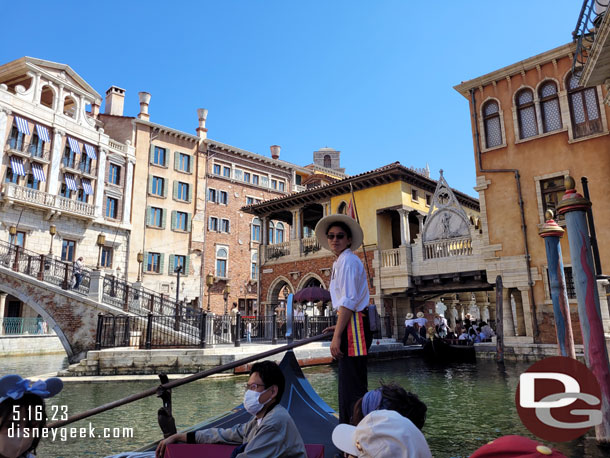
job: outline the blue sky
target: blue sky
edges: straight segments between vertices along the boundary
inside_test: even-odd
[[[196,108],[208,108],[208,137],[267,156],[270,144],[282,146],[281,159],[304,165],[312,162],[313,151],[327,145],[341,151],[342,166],[352,175],[397,161],[407,166],[430,166],[434,179],[442,167],[450,185],[474,196],[474,159],[467,101],[452,86],[568,42],[582,6],[581,1],[549,0],[503,2],[486,0],[444,2],[381,0],[237,1],[151,1],[59,2],[64,6],[38,1],[28,2],[27,12],[17,1],[3,5],[4,24],[0,30],[0,64],[26,55],[68,64],[102,95],[113,84],[126,89],[125,115],[135,116],[139,110],[137,92],[151,92],[151,121],[192,133],[197,126]]]

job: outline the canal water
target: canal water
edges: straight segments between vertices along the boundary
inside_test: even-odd
[[[376,388],[380,380],[397,382],[408,390],[418,394],[428,407],[427,419],[423,430],[435,458],[465,458],[480,446],[497,437],[509,434],[518,434],[532,437],[521,423],[516,411],[514,398],[519,376],[530,365],[523,363],[507,363],[503,368],[492,361],[479,361],[475,364],[458,364],[447,366],[430,365],[417,358],[372,362],[369,366],[369,389]],[[83,428],[89,433],[92,426],[96,437],[59,439],[43,441],[39,447],[38,457],[98,457],[138,448],[160,438],[155,412],[161,405],[160,398],[150,397],[70,425]],[[201,380],[173,390],[173,407],[178,430],[224,412],[242,401],[245,375]],[[60,416],[65,409],[71,415],[155,386],[153,381],[133,382],[67,383],[62,393],[48,401],[47,411],[51,415]],[[59,369],[67,363],[63,358],[46,357],[4,358],[1,374],[16,372],[31,376],[39,373]],[[337,409],[337,368],[333,366],[321,366],[303,369],[314,388],[331,407]],[[595,444],[593,429],[585,437],[571,442],[552,445],[569,457],[606,457],[610,455]],[[124,428],[133,428],[133,437],[103,437],[103,428],[113,428],[105,433],[122,435]]]

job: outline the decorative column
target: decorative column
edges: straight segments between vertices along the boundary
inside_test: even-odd
[[[11,110],[0,106],[0,164],[2,164],[6,140],[7,136],[6,134],[8,127],[8,117],[11,113]]]
[[[105,183],[105,170],[106,164],[107,150],[100,148],[99,152],[98,163],[98,170],[96,182],[95,193],[95,217],[102,217],[103,199]]]
[[[423,230],[425,215],[423,215],[419,213],[417,213],[416,217],[417,217],[419,224],[419,234],[420,240],[423,240]]]
[[[127,164],[127,168],[125,178],[125,183],[123,201],[123,223],[128,225],[129,221],[131,208],[131,198],[132,194],[133,178],[134,162],[128,160]]]
[[[569,306],[560,241],[565,231],[553,220],[553,212],[549,210],[545,213],[546,222],[539,232],[539,235],[544,239],[547,258],[551,297],[552,301],[559,352],[560,355],[576,359],[575,353],[573,336]]]
[[[559,214],[565,214],[574,281],[578,303],[579,320],[581,325],[586,363],[599,382],[602,394],[602,423],[595,427],[597,441],[610,442],[610,367],[602,323],[599,297],[596,282],[594,266],[586,216],[586,212],[591,206],[591,202],[575,191],[575,180],[568,176],[565,181],[566,192],[557,208]]]
[[[53,141],[52,145],[50,169],[47,178],[48,183],[47,192],[52,195],[58,195],[58,189],[61,158],[63,153],[62,148],[64,144],[63,137],[67,134],[63,130],[55,128],[53,134]]]
[[[408,210],[400,208],[402,209],[398,209],[400,225],[400,229],[401,245],[405,245],[409,244],[410,240],[409,228],[408,219]]]
[[[1,292],[0,293],[0,323],[1,325],[5,314],[5,306],[7,295],[7,293]],[[3,335],[4,331],[4,326],[0,325],[0,335]]]

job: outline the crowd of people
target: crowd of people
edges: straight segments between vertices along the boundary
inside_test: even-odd
[[[491,337],[495,336],[495,332],[491,326],[486,322],[482,320],[473,320],[470,314],[466,314],[464,320],[457,320],[454,329],[450,328],[446,318],[438,313],[434,314],[433,327],[427,328],[428,321],[425,317],[423,312],[419,311],[414,319],[413,313],[407,313],[404,324],[405,326],[405,332],[402,342],[404,346],[411,342],[417,345],[422,345],[426,343],[427,339],[435,336],[467,343],[477,343],[490,341]]]

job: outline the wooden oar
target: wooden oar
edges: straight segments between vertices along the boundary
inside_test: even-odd
[[[270,356],[301,346],[328,338],[331,334],[327,333],[311,337],[292,343],[264,352],[229,363],[176,380],[158,386],[103,405],[95,408],[75,415],[65,420],[57,421],[47,426],[50,428],[58,428],[66,425],[114,408],[157,394],[160,389],[171,389],[206,377],[215,374],[238,367],[263,358]]]

